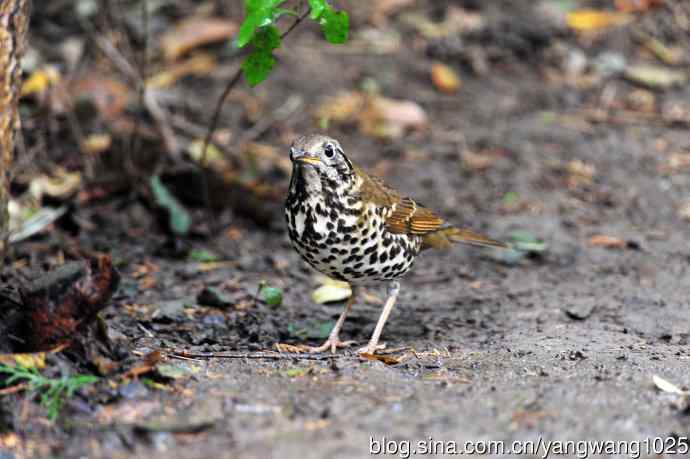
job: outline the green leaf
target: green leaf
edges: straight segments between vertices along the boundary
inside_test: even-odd
[[[268,26],[266,27],[261,27],[258,32],[256,32],[251,43],[256,48],[261,50],[270,51],[280,47],[281,43],[281,38],[278,29],[274,26]]]
[[[276,18],[277,7],[286,0],[245,0],[245,4],[246,16],[240,28],[237,40],[237,44],[240,48],[245,46],[251,41],[257,29],[264,26],[270,25]]]
[[[220,260],[219,256],[207,250],[201,249],[193,249],[189,254],[189,258],[194,261],[199,262],[212,262]]]
[[[170,364],[161,364],[156,367],[157,372],[162,376],[171,379],[178,379],[190,373],[188,369],[184,367]]]
[[[283,293],[282,289],[268,286],[264,286],[260,293],[262,297],[264,302],[269,306],[274,307],[281,306],[283,298]]]
[[[259,49],[255,49],[245,60],[242,65],[243,74],[249,85],[253,87],[257,85],[266,79],[276,64],[277,61],[270,51]]]
[[[288,326],[288,333],[293,336],[302,339],[323,339],[327,338],[335,325],[335,321],[328,320],[330,321],[312,321],[302,324],[290,323]]]
[[[310,17],[312,20],[316,20],[320,18],[324,11],[329,7],[326,0],[309,0],[310,13]]]
[[[291,368],[286,370],[285,373],[286,376],[291,378],[303,376],[305,375],[308,369],[299,367],[294,367],[296,368]]]
[[[528,231],[518,230],[511,233],[510,237],[513,246],[516,250],[520,251],[536,253],[544,252],[547,248],[547,244]]]
[[[324,11],[321,21],[322,25],[322,30],[327,41],[333,44],[342,44],[347,41],[349,33],[349,17],[346,11],[335,11],[329,8]]]
[[[510,206],[515,204],[519,201],[520,197],[520,196],[517,192],[513,191],[508,191],[510,192],[505,193],[502,199],[503,204],[507,206]]]
[[[154,199],[158,205],[164,208],[168,212],[169,218],[169,227],[176,235],[186,235],[189,231],[191,224],[191,217],[187,211],[161,181],[159,176],[152,176],[150,180],[150,184]]]
[[[258,27],[261,21],[258,16],[247,16],[243,22],[240,28],[237,40],[237,46],[241,48],[247,45],[252,39],[255,31]]]

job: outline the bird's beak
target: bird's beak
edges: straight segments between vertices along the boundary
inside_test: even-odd
[[[294,159],[296,162],[305,164],[314,165],[319,165],[322,161],[317,157],[308,156],[304,155],[306,156],[301,156]]]

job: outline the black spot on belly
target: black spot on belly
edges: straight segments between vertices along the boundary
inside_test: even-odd
[[[373,264],[377,263],[378,257],[376,252],[372,253],[369,259],[369,263],[372,264]]]
[[[385,252],[383,252],[379,257],[379,262],[384,263],[386,262],[388,258],[388,254]]]

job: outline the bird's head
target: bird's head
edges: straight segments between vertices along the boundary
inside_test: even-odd
[[[312,189],[337,191],[337,189],[350,188],[356,181],[355,170],[352,164],[345,154],[339,142],[332,138],[322,135],[315,134],[301,137],[294,141],[290,150],[290,158],[293,164],[293,180],[304,180],[306,187]]]

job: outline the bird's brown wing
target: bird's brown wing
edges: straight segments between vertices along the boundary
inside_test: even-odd
[[[391,213],[387,218],[385,224],[386,229],[392,233],[417,235],[422,236],[423,240],[422,248],[443,248],[448,247],[455,243],[460,243],[478,246],[508,248],[506,244],[470,230],[444,225],[444,220],[438,216],[431,210],[420,205],[410,198],[402,196],[395,190],[385,184],[380,178],[366,175],[360,168],[357,172],[363,179],[361,193],[363,199],[391,209]]]
[[[410,198],[402,196],[395,190],[386,185],[382,180],[376,177],[369,176],[362,171],[358,171],[363,179],[361,193],[364,200],[372,202],[377,205],[390,208],[392,212],[387,218],[385,224],[386,229],[393,233],[423,235],[437,230],[443,225],[444,221],[432,211],[418,204]]]

